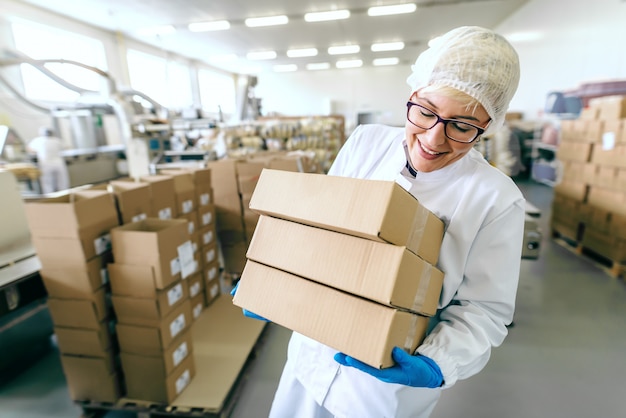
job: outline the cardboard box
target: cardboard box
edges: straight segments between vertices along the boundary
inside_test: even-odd
[[[61,355],[61,361],[69,390],[71,399],[78,401],[86,401],[115,403],[121,396],[119,368],[117,366],[112,354],[110,353],[106,358],[96,357],[89,357],[66,355]]]
[[[209,184],[208,186],[196,186],[196,195],[198,208],[208,205],[214,205],[214,200],[212,188]]]
[[[592,143],[574,142],[566,141],[560,143],[556,154],[558,159],[562,161],[569,161],[586,162],[590,161],[592,147]]]
[[[383,242],[404,246],[434,266],[438,259],[444,228],[444,223],[432,213],[420,204],[418,200],[396,183],[391,181],[370,180],[306,173],[295,173],[265,169],[262,173],[250,203],[250,208],[259,213]]]
[[[134,181],[123,181],[115,180],[109,182],[108,189],[115,197],[121,224],[140,221],[149,217],[153,217],[151,201],[151,192],[148,184]]]
[[[186,280],[186,284],[188,288],[188,294],[190,299],[195,297],[203,292],[204,286],[204,279],[202,273],[198,272]]]
[[[564,179],[559,183],[554,186],[554,193],[563,196],[582,202],[584,202],[587,198],[589,188],[586,183],[566,180]]]
[[[62,354],[70,354],[79,356],[100,357],[106,357],[117,351],[117,345],[114,335],[114,321],[106,320],[100,324],[100,329],[88,329],[60,327],[57,326],[53,329],[57,339],[57,343],[59,350]]]
[[[594,186],[590,188],[587,201],[590,205],[612,212],[619,214],[626,215],[626,192],[619,190],[612,190]]]
[[[205,282],[205,287],[210,283],[214,281],[219,279],[219,265],[218,260],[214,262],[209,264],[204,265],[203,271]]]
[[[207,305],[205,293],[203,287],[199,294],[192,298],[190,298],[191,307],[192,311],[192,316],[194,320],[197,320]]]
[[[175,191],[175,196],[177,207],[178,217],[196,210],[196,194],[193,175],[187,171],[183,170],[161,170],[159,173],[169,175],[173,178]]]
[[[216,300],[220,295],[220,285],[218,280],[206,284],[204,291],[205,305],[208,306]]]
[[[174,181],[171,176],[163,175],[152,175],[141,177],[140,180],[149,184],[150,190],[152,212],[152,216],[161,219],[173,219],[178,216],[175,192]]]
[[[241,161],[237,163],[237,178],[239,190],[243,198],[249,198],[253,193],[262,171],[268,165],[264,162],[248,161]]]
[[[122,352],[141,354],[148,356],[158,356],[169,347],[176,337],[183,334],[190,327],[192,320],[191,306],[188,299],[175,309],[155,327],[142,326],[136,325],[117,323],[116,328],[120,349]]]
[[[123,296],[114,294],[112,296],[112,301],[118,323],[158,327],[161,321],[169,315],[176,307],[180,305],[189,298],[188,287],[187,283],[180,281],[162,290],[157,290],[154,297]]]
[[[32,242],[35,248],[43,269],[76,268],[80,268],[84,266],[85,262],[112,249],[110,231],[118,224],[116,219],[112,222],[106,222],[81,228],[77,237],[46,237],[32,236]]]
[[[209,226],[204,227],[199,230],[199,235],[200,245],[203,246],[209,245],[215,242],[216,238],[216,231],[214,226],[213,225],[209,225]]]
[[[154,284],[156,288],[163,289],[180,279],[185,278],[196,271],[198,267],[194,258],[192,244],[189,238],[188,223],[184,220],[179,219],[167,220],[160,220],[153,217],[145,220],[117,227],[111,230],[113,253],[115,264],[122,264],[133,265],[151,269]]]
[[[206,265],[219,261],[218,260],[217,245],[215,241],[214,243],[202,247],[201,252],[201,259],[205,266]]]
[[[195,363],[192,355],[188,355],[177,368],[168,375],[165,373],[165,366],[162,359],[155,357],[149,357],[141,355],[122,353],[122,366],[125,378],[127,397],[140,400],[170,404],[178,397],[189,384],[191,380],[195,375]]]
[[[101,288],[95,292],[90,299],[61,299],[49,297],[47,300],[48,309],[53,320],[54,325],[58,327],[65,327],[82,328],[100,330],[103,321],[110,316],[111,311],[109,302],[107,301],[105,288]]]
[[[402,246],[379,242],[271,217],[261,216],[247,254],[248,259],[285,271],[376,302],[430,316],[436,313],[442,286],[444,274],[439,270]]]
[[[204,228],[208,226],[214,226],[216,219],[215,209],[214,205],[205,205],[198,209],[198,216],[199,228]]]
[[[97,290],[109,282],[109,278],[107,266],[112,262],[112,252],[108,251],[85,262],[81,265],[76,265],[60,266],[48,269],[43,268],[39,271],[43,282],[50,297],[60,298],[75,299],[87,298]]]
[[[118,216],[113,197],[107,191],[86,190],[61,196],[32,201],[28,201],[25,205],[25,209],[31,235],[40,238],[80,238],[83,229],[93,226],[98,226],[109,229],[118,224]]]
[[[393,346],[399,346],[412,353],[423,340],[429,322],[429,318],[385,306],[249,260],[240,281],[233,303],[285,327],[293,330],[358,359],[376,368],[385,368],[394,364],[391,354]]]
[[[189,235],[193,235],[198,231],[200,226],[198,218],[198,212],[194,210],[194,211],[184,214],[179,215],[177,219],[182,219],[187,221],[187,230]]]

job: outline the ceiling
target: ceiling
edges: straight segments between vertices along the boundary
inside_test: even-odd
[[[208,0],[80,0],[25,0],[25,2],[97,27],[121,33],[128,39],[135,39],[162,49],[204,62],[218,68],[238,73],[256,73],[273,70],[276,65],[296,64],[299,70],[305,71],[305,64],[327,62],[333,68],[338,60],[359,59],[368,67],[375,58],[398,57],[400,65],[412,63],[431,38],[457,26],[472,25],[494,28],[525,4],[529,0],[416,0],[417,11],[408,14],[372,17],[367,14],[368,7],[408,2],[403,0]],[[336,10],[349,9],[351,13],[349,19],[321,22],[305,22],[304,13]],[[192,32],[186,27],[189,23],[227,19],[232,24],[229,30],[207,32]],[[243,23],[246,18],[271,16],[286,15],[290,22],[279,26],[250,28]],[[404,41],[405,49],[398,51],[372,52],[369,47],[374,43]],[[327,47],[341,45],[359,45],[360,52],[347,55],[328,55]],[[302,58],[290,58],[286,56],[287,49],[318,48],[318,56]],[[173,25],[176,30],[174,34],[142,35],[139,30],[162,25]],[[274,50],[277,55],[273,60],[251,61],[246,59],[247,53]],[[238,58],[225,62],[220,59],[233,54]]]

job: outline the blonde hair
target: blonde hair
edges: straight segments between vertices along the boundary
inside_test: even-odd
[[[429,85],[422,88],[417,91],[418,95],[420,92],[429,93],[435,93],[453,99],[461,104],[465,106],[466,111],[473,113],[479,108],[484,106],[476,99],[468,94],[461,91],[455,88],[446,85],[432,84],[434,85]]]

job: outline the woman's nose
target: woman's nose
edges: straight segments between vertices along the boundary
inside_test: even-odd
[[[434,126],[430,129],[426,131],[424,137],[429,145],[434,146],[440,145],[446,142],[447,138],[445,134],[445,124],[440,121]]]

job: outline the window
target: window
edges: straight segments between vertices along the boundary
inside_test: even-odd
[[[32,22],[19,20],[12,23],[11,27],[15,42],[15,48],[19,51],[34,59],[64,59],[74,61],[106,71],[107,67],[103,42],[85,36]],[[80,97],[79,93],[63,86],[29,64],[20,64],[25,96],[30,99],[58,102],[65,102],[74,101]],[[78,87],[89,90],[100,91],[106,84],[106,79],[94,72],[75,65],[56,63],[50,63],[45,65],[47,69],[66,81]]]
[[[167,108],[177,110],[192,106],[191,78],[188,66],[153,55],[130,49],[127,54],[130,80],[132,88],[146,95]]]
[[[203,109],[207,112],[216,113],[220,110],[225,114],[233,115],[236,111],[235,99],[236,95],[235,82],[233,76],[203,69],[198,70],[198,80],[200,92],[200,97]]]

